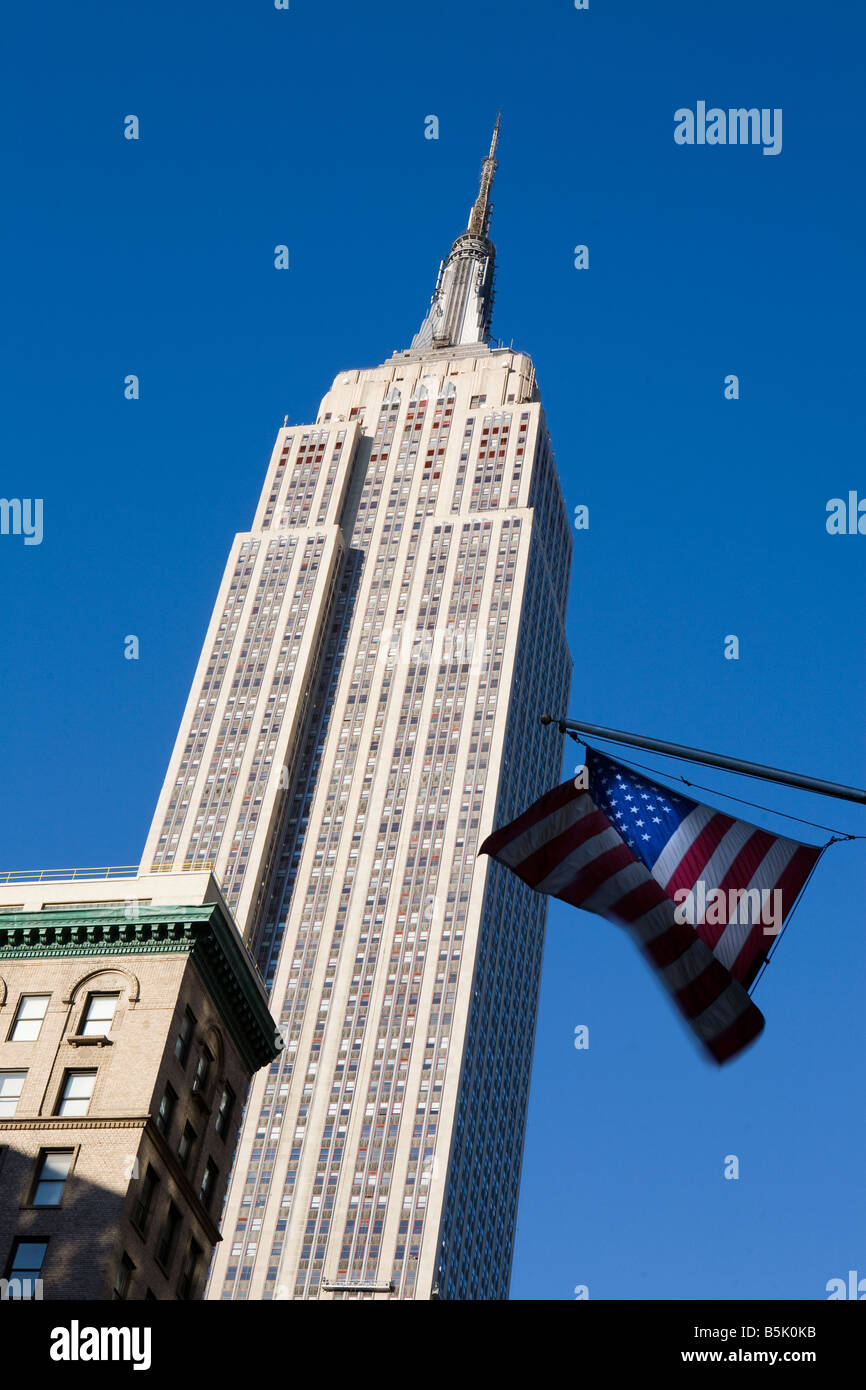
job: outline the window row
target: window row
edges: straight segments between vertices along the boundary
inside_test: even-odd
[[[87,1115],[98,1071],[94,1069],[68,1069],[64,1071],[62,1082],[52,1113],[58,1116],[70,1117]],[[27,1074],[27,1070],[0,1070],[0,1119],[11,1117],[15,1114]]]
[[[32,1298],[41,1296],[36,1286],[41,1276],[50,1240],[17,1239],[14,1243],[6,1271],[7,1290],[10,1297]],[[200,1280],[204,1269],[204,1251],[194,1239],[190,1239],[176,1286],[176,1297],[182,1301],[198,1297]],[[181,1222],[177,1208],[171,1207],[157,1255],[164,1268],[174,1251]],[[112,1296],[114,1300],[126,1300],[136,1267],[128,1253],[124,1252],[118,1266],[114,1281]],[[146,1300],[155,1300],[156,1296],[149,1287],[144,1296]]]
[[[38,1040],[50,1000],[50,994],[21,995],[10,1029],[7,1040],[11,1042],[32,1042]],[[88,994],[77,1036],[106,1036],[110,1033],[119,997],[119,992],[104,993],[100,992]]]
[[[168,1279],[170,1275],[183,1219],[181,1210],[173,1200],[169,1199],[162,1222],[158,1229],[154,1250],[156,1260]],[[148,1164],[131,1215],[132,1222],[143,1241],[147,1241],[152,1217],[158,1201],[161,1179],[152,1165]],[[177,1287],[177,1298],[188,1299],[196,1296],[196,1288],[203,1263],[203,1250],[191,1237]],[[208,1209],[218,1178],[218,1170],[212,1160],[208,1159],[202,1179],[199,1196],[204,1206]],[[120,1294],[115,1287],[115,1297],[126,1297],[126,1289]]]

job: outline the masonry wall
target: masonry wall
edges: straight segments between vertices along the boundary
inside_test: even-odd
[[[134,1265],[126,1297],[174,1299],[191,1240],[203,1251],[188,1297],[200,1297],[208,1262],[218,1237],[217,1225],[250,1074],[189,953],[64,957],[33,960],[0,958],[0,1072],[27,1072],[15,1115],[0,1119],[0,1276],[6,1276],[15,1240],[49,1241],[41,1275],[44,1299],[110,1299],[119,1264],[125,1254]],[[73,1164],[58,1207],[33,1206],[32,1196],[41,1150],[73,1150]],[[68,1070],[97,1072],[87,1115],[68,1118],[55,1114]],[[119,994],[108,1038],[79,1040],[83,1015],[91,992]],[[24,1042],[9,1039],[22,995],[51,995],[37,1040]],[[172,1257],[161,1266],[154,1251],[171,1201],[182,1214]],[[159,1178],[150,1214],[134,1223],[148,1164]],[[184,1065],[175,1054],[175,1043],[186,1008],[196,1020]],[[232,1116],[223,1136],[216,1133],[216,1118],[226,1082],[235,1096]],[[202,1045],[214,1056],[208,1080],[199,1095],[192,1087]],[[169,1083],[178,1098],[164,1135],[154,1121]],[[208,1158],[218,1170],[206,1207],[198,1198]],[[185,1167],[177,1156],[181,1132],[188,1123],[196,1135]]]

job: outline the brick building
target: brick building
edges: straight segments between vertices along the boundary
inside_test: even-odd
[[[218,1235],[218,1224],[246,1093],[253,1073],[273,1060],[281,1046],[263,985],[211,873],[142,874],[135,878],[22,884],[0,888],[0,1259],[0,1296],[59,1299],[199,1299]]]

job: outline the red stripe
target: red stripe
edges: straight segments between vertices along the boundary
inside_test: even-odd
[[[549,840],[514,866],[514,870],[528,883],[534,887],[560,866],[570,853],[588,840],[610,828],[610,823],[604,814],[596,809]]]
[[[778,933],[771,935],[764,934],[764,923],[758,923],[752,928],[731,968],[732,975],[748,990],[751,986],[765,960]]]
[[[598,855],[556,894],[557,897],[579,907],[608,879],[630,864],[637,862],[631,850],[623,843]]]
[[[737,822],[733,819],[719,812],[705,825],[684,855],[665,886],[671,898],[677,889],[684,888],[692,889],[727,831]]]
[[[724,965],[713,956],[710,962],[697,978],[675,993],[674,997],[683,1014],[689,1019],[694,1019],[708,1008],[731,986],[731,975]]]
[[[706,967],[691,983],[678,990],[669,989],[672,998],[690,1026],[730,988],[732,981],[730,973],[719,960],[711,957]],[[718,1063],[732,1057],[758,1035],[763,1027],[764,1021],[760,1012],[750,1001],[742,1016],[715,1038],[707,1039],[699,1036],[699,1040]],[[652,942],[642,944],[642,950],[653,966],[661,970],[681,957],[698,939],[693,929],[686,924],[674,924],[670,930]],[[668,981],[662,978],[662,983],[668,986]]]
[[[630,890],[610,908],[605,910],[603,915],[614,917],[617,921],[632,923],[662,903],[670,901],[662,886],[649,876],[646,881]]]
[[[662,970],[677,960],[694,944],[695,934],[692,928],[685,924],[673,923],[665,932],[649,941],[641,943],[641,949],[656,969]]]
[[[765,1021],[759,1009],[750,1001],[749,1006],[728,1029],[714,1038],[705,1041],[705,1046],[717,1063],[721,1064],[735,1056],[757,1037],[763,1029]]]
[[[540,798],[516,820],[489,835],[478,852],[497,857],[523,835],[538,827],[542,843],[511,870],[534,888],[559,868],[574,851],[609,828],[617,829],[571,779]],[[737,824],[735,819],[716,811],[683,855],[664,888],[650,877],[622,894],[613,907],[603,909],[601,916],[631,926],[672,898],[678,888],[693,889],[728,831]],[[661,977],[679,1010],[692,1026],[723,997],[735,980],[744,988],[753,980],[772,942],[758,922],[741,948],[732,972],[713,957],[683,989],[675,990]],[[556,897],[581,908],[619,872],[641,861],[622,840],[611,849],[598,853],[557,892]],[[700,1039],[706,1051],[719,1065],[736,1056],[759,1035],[765,1024],[761,1013],[744,992],[745,1010],[733,1023],[711,1039]],[[720,888],[726,897],[729,889],[747,887],[779,837],[751,826],[752,832],[720,883],[707,886]],[[692,948],[699,935],[690,925],[674,922],[652,941],[638,943],[655,970],[662,972]],[[800,845],[775,886],[783,895],[783,922],[819,856],[820,849]],[[557,832],[556,815],[585,795],[589,809],[574,808],[579,820]],[[728,924],[700,925],[699,936],[712,951]],[[542,824],[552,817],[550,828]]]
[[[741,848],[721,882],[716,886],[724,892],[726,901],[729,888],[741,889],[748,886],[769,850],[779,838],[766,831],[757,828]],[[702,923],[700,930],[701,938],[713,949],[728,926],[726,920],[720,923]],[[727,919],[727,911],[723,915]]]
[[[800,846],[786,867],[776,885],[782,894],[782,913],[781,928],[821,853],[820,849],[808,846]],[[748,989],[753,982],[777,935],[765,935],[763,923],[758,923],[749,934],[732,966],[731,973]]]
[[[550,815],[565,806],[572,800],[587,793],[575,787],[574,780],[570,780],[545,794],[515,820],[490,834],[477,852],[493,856],[516,838]]]

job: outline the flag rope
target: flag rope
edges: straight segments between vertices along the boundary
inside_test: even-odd
[[[862,840],[866,837],[835,831],[830,827],[774,810],[728,793],[718,792],[719,795],[771,814],[778,814],[792,820],[831,832],[831,839],[822,846],[816,846],[820,851],[790,910],[787,914],[781,930],[775,939],[747,993],[752,997],[797,909],[803,894],[826,850],[841,839]],[[670,780],[682,782],[686,786],[716,794],[716,789],[704,787],[672,773],[662,772],[619,756],[617,760],[625,765],[648,772],[655,776],[666,777]],[[595,746],[569,729],[569,736],[587,749]]]
[[[786,813],[714,788],[709,788],[668,771],[655,769],[635,762],[619,754],[616,759],[625,765],[648,772],[655,776],[682,783],[687,787],[692,787],[766,812],[771,815],[778,815],[793,821],[830,832],[833,838],[824,845],[815,847],[824,850],[831,844],[843,840],[866,840],[866,836],[840,831],[828,826]],[[595,748],[595,745],[571,730],[567,730],[568,735],[577,743],[587,748]]]

